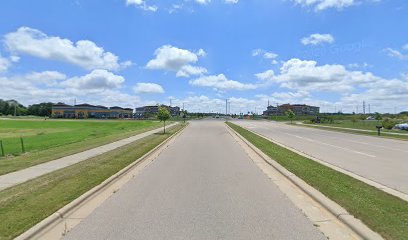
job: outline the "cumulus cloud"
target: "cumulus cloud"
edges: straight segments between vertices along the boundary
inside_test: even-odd
[[[213,88],[217,90],[246,90],[255,89],[258,87],[254,84],[248,84],[228,79],[227,78],[224,74],[218,74],[220,75],[205,76],[192,80],[189,81],[190,84],[194,86],[208,87]]]
[[[6,72],[11,65],[11,61],[9,59],[5,58],[0,55],[0,73],[2,72]]]
[[[373,108],[376,107],[376,111],[386,111],[389,106],[398,107],[402,110],[408,100],[408,81],[402,75],[401,79],[387,79],[377,76],[370,72],[356,71],[347,70],[343,65],[333,64],[319,65],[314,61],[309,61],[297,59],[290,59],[282,65],[278,74],[275,73],[271,70],[256,74],[257,78],[265,82],[276,84],[281,88],[293,90],[289,92],[275,93],[268,96],[276,101],[281,101],[282,99],[291,100],[290,102],[304,102],[324,105],[329,103],[322,101],[318,101],[312,98],[310,93],[321,92],[331,92],[339,94],[341,98],[337,105],[342,106],[343,110],[351,112],[355,110],[355,106],[364,100],[370,103]]]
[[[27,27],[20,27],[17,31],[6,34],[4,40],[6,47],[14,56],[18,56],[20,54],[24,54],[45,59],[65,62],[76,65],[88,70],[100,69],[113,70],[118,70],[131,64],[129,61],[121,63],[119,62],[119,58],[111,52],[107,52],[102,48],[98,46],[93,42],[88,40],[81,40],[74,43],[68,39],[66,39],[54,36],[49,36],[39,30]]]
[[[137,83],[136,87],[135,85],[133,89],[136,93],[152,94],[163,93],[165,92],[162,86],[158,84],[152,83]]]
[[[342,65],[329,65],[329,64],[318,66],[316,61],[308,61],[297,59],[290,59],[281,66],[279,75],[276,75],[270,71],[263,72],[255,75],[261,80],[280,84],[281,87],[292,89],[300,89],[308,91],[325,91],[340,92],[342,93],[354,90],[354,85],[363,84],[379,80],[380,78],[369,72],[353,71],[349,71]]]
[[[106,70],[101,69],[97,69],[86,75],[79,77],[74,77],[67,80],[61,83],[61,85],[67,88],[71,88],[81,90],[85,89],[90,90],[117,89],[121,87],[125,80],[122,76],[116,75]]]
[[[225,0],[225,3],[231,4],[235,4],[239,2],[239,0]]]
[[[310,36],[302,38],[300,42],[304,45],[317,45],[325,43],[329,43],[329,44],[334,42],[334,38],[332,35],[328,34],[321,34],[315,33],[317,34],[311,34]]]
[[[64,74],[56,71],[44,71],[42,72],[32,72],[28,74],[25,75],[24,78],[25,79],[32,83],[38,83],[45,84],[49,86],[51,86],[57,84],[58,81],[64,80],[68,77]]]
[[[4,99],[16,99],[20,102],[26,105],[42,102],[64,102],[68,104],[73,104],[74,100],[78,103],[88,103],[98,105],[130,107],[135,107],[145,105],[155,104],[155,101],[146,101],[137,96],[125,93],[115,87],[120,87],[119,83],[107,84],[103,84],[110,86],[102,89],[99,84],[86,82],[86,80],[92,79],[95,76],[72,77],[69,79],[62,73],[51,71],[45,71],[43,72],[33,72],[25,74],[6,77],[7,76],[0,76],[0,89],[2,89],[1,97]],[[66,83],[70,79],[78,81]],[[48,87],[43,87],[45,83]],[[109,74],[106,75],[109,79]],[[82,81],[77,80],[82,78]]]
[[[200,48],[197,53],[187,50],[171,46],[172,45],[164,45],[156,50],[154,54],[155,58],[149,61],[146,66],[147,69],[172,71],[175,72],[178,77],[188,77],[194,75],[200,75],[207,72],[205,68],[190,65],[197,62],[199,58],[205,56],[206,54],[204,50]]]

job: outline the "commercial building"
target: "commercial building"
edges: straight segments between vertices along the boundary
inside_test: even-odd
[[[151,105],[153,106],[147,106],[139,107],[135,109],[135,117],[138,118],[148,118],[153,116],[157,114],[158,113],[159,105]],[[162,107],[163,107],[167,108],[172,116],[179,116],[180,114],[180,107],[173,107],[164,105],[160,105]]]
[[[104,119],[133,118],[133,109],[129,108],[122,108],[117,106],[108,108],[108,107],[98,105],[98,106],[88,104],[70,105],[61,103],[53,105],[52,110],[52,116],[56,118],[80,118],[78,119],[91,118]]]
[[[311,106],[303,104],[292,104],[294,105],[288,104],[282,104],[284,105],[272,106],[268,106],[266,111],[263,112],[263,115],[268,116],[280,116],[285,115],[285,114],[288,110],[292,110],[296,115],[315,115],[319,114],[320,110],[320,108],[319,107]]]

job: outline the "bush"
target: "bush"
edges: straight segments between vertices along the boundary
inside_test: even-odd
[[[382,125],[385,129],[390,130],[397,124],[396,122],[391,120],[390,118],[386,118],[382,123]]]

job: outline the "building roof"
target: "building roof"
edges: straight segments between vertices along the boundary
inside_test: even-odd
[[[56,103],[58,104],[54,104],[53,107],[71,107],[73,106],[63,103]]]

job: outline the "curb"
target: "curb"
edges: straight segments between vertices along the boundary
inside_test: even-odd
[[[399,191],[379,183],[361,176],[342,168],[332,164],[319,159],[303,152],[291,147],[276,141],[276,140],[270,138],[261,134],[255,132],[249,129],[243,127],[244,129],[277,145],[283,147],[300,155],[310,159],[339,172],[340,172],[356,179],[376,188],[382,191],[408,202],[408,194]]]
[[[333,201],[292,173],[275,161],[265,154],[242,136],[230,127],[231,126],[226,125],[229,130],[231,131],[250,147],[254,152],[258,155],[268,164],[274,168],[285,177],[313,199],[321,205],[331,213],[338,219],[363,239],[370,239],[377,240],[383,239],[380,235],[369,228],[360,220],[356,218],[350,214],[342,207]],[[266,140],[270,141],[269,139]]]
[[[145,154],[135,161],[121,170],[90,190],[60,209],[31,228],[14,239],[18,240],[22,240],[35,239],[48,228],[55,224],[64,219],[64,216],[73,210],[81,205],[81,204],[95,196],[105,188],[118,180],[132,169],[137,166],[141,163],[147,158],[154,153],[159,150],[171,140],[175,138],[180,135],[183,130],[189,125],[187,124],[171,136]]]

